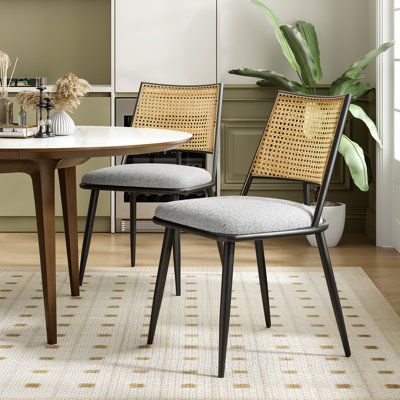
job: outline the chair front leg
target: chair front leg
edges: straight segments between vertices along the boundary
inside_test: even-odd
[[[255,245],[257,261],[258,270],[260,287],[263,305],[265,320],[268,329],[271,325],[270,309],[269,300],[268,286],[266,270],[263,242],[264,241],[260,240],[259,241],[255,241]]]
[[[218,250],[221,263],[223,263],[223,255],[224,243],[222,242],[217,241]],[[214,197],[215,195],[213,188],[208,188],[206,191],[207,198],[208,197]]]
[[[158,271],[153,301],[150,324],[147,344],[152,344],[153,342],[155,331],[162,300],[168,269],[169,262],[175,233],[173,229],[166,228],[164,236]]]
[[[84,235],[83,243],[81,253],[80,267],[79,274],[79,284],[82,285],[90,247],[93,228],[94,222],[97,206],[99,194],[99,190],[92,190],[91,192],[89,204]]]
[[[135,267],[136,261],[136,229],[137,221],[136,223],[137,215],[137,209],[136,196],[134,193],[130,193],[130,249],[131,263],[131,267]]]
[[[344,320],[341,306],[333,271],[324,233],[324,232],[315,234],[316,238],[320,255],[329,292],[330,297],[336,320],[340,334],[343,346],[346,357],[350,357],[351,353],[349,344]]]
[[[230,315],[233,270],[235,243],[233,242],[225,242],[224,247],[222,274],[220,309],[219,334],[219,353],[218,376],[220,378],[224,377],[225,371],[226,355],[228,338]]]

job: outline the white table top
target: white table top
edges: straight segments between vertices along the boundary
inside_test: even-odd
[[[75,157],[107,155],[138,154],[172,149],[177,147],[191,138],[191,134],[183,132],[168,130],[143,128],[123,127],[91,126],[78,126],[74,134],[67,136],[59,136],[41,139],[34,138],[18,139],[0,138],[0,159],[11,159],[10,154],[18,154],[18,158],[46,158]]]

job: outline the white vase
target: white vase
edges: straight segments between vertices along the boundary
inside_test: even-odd
[[[73,134],[75,131],[75,124],[72,118],[64,111],[57,111],[53,113],[51,117],[52,125],[51,125],[53,133],[57,136],[65,136]]]
[[[342,203],[335,203],[335,205],[331,205],[323,207],[322,217],[329,225],[328,229],[325,231],[325,235],[328,247],[333,247],[337,246],[342,236],[344,230],[345,222],[346,209],[346,205]],[[317,243],[314,235],[308,235],[307,239],[311,246],[317,247]],[[311,207],[315,209],[312,205]]]

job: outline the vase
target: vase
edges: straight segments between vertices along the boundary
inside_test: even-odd
[[[346,205],[342,203],[332,203],[332,204],[324,206],[322,214],[322,218],[327,221],[329,225],[328,229],[325,231],[325,235],[328,247],[336,247],[341,239],[344,229],[345,223],[346,209]],[[315,235],[308,235],[307,239],[311,246],[317,247]],[[315,209],[312,205],[311,207]]]
[[[9,125],[13,123],[13,102],[11,98],[5,97],[1,97],[0,100],[0,124],[2,124]]]
[[[52,122],[51,126],[53,133],[57,136],[65,136],[73,134],[75,131],[75,124],[72,118],[64,111],[57,111],[52,114],[51,118],[50,118]]]

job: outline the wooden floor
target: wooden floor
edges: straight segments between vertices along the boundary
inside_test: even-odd
[[[400,254],[391,249],[378,248],[364,235],[360,234],[344,235],[340,246],[331,249],[331,255],[334,267],[361,266],[400,315]],[[321,266],[317,249],[310,247],[304,238],[288,238],[286,239],[275,239],[265,242],[265,247],[267,267],[282,266]],[[39,260],[36,234],[8,233],[0,233],[0,268],[14,267],[20,269],[30,269],[39,267]],[[116,266],[129,268],[129,234],[94,234],[87,268],[94,266]],[[219,266],[218,252],[215,243],[209,240],[187,234],[182,234],[182,265]],[[137,265],[156,267],[158,263],[162,239],[162,235],[158,233],[138,233]],[[238,244],[235,256],[235,265],[255,267],[255,252],[251,242]],[[57,234],[57,265],[60,270],[65,270],[67,263],[63,234]]]

